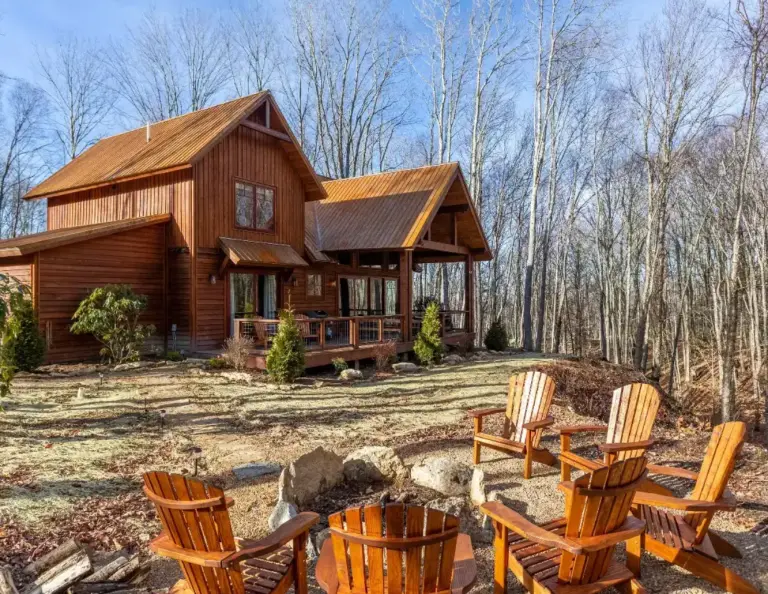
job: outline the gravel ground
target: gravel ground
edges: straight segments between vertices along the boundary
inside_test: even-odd
[[[518,370],[560,362],[523,356],[503,356],[492,360],[438,368],[410,376],[391,376],[349,385],[324,376],[314,376],[293,387],[280,389],[257,380],[250,385],[176,364],[138,371],[76,377],[27,376],[20,378],[0,420],[0,559],[19,565],[72,535],[87,540],[99,550],[128,545],[141,547],[158,531],[153,512],[137,489],[140,473],[147,468],[178,472],[192,469],[190,446],[202,447],[201,476],[226,488],[236,502],[231,514],[236,535],[255,539],[268,533],[266,520],[277,498],[276,476],[245,482],[236,481],[230,468],[243,463],[264,460],[285,463],[321,445],[342,455],[364,445],[391,444],[410,465],[426,455],[443,454],[471,463],[471,427],[464,410],[503,404],[508,376]],[[765,448],[748,445],[749,463],[737,468],[732,485],[737,497],[752,499],[736,514],[718,516],[713,525],[745,554],[744,560],[724,560],[727,565],[768,591],[768,540],[748,531],[768,514],[764,486]],[[531,519],[543,521],[563,515],[563,499],[556,487],[560,475],[554,469],[534,464],[534,478],[523,482],[520,460],[500,459],[490,450],[483,451],[488,488],[499,491],[502,500]],[[683,571],[646,556],[643,560],[643,583],[651,592],[713,592],[717,589]],[[709,433],[657,427],[661,445],[654,454],[656,460],[698,460]],[[474,592],[491,592],[492,554],[489,537],[476,526],[470,527],[481,572]],[[176,563],[155,560],[150,584],[158,588],[169,585],[180,576]],[[551,411],[560,425],[595,420],[575,414],[558,395]],[[333,493],[334,499],[317,504],[325,510],[336,503],[342,508],[355,493]],[[556,454],[558,443],[553,434],[544,441]],[[523,592],[513,577],[509,578],[510,592]],[[376,501],[384,486],[362,496]],[[678,485],[681,496],[690,485]]]

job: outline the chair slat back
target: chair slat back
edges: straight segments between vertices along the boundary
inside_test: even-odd
[[[401,504],[390,504],[385,507],[374,505],[346,509],[329,516],[329,521],[340,594],[416,594],[449,593],[451,584],[459,521],[455,516],[420,506],[405,506]]]
[[[614,390],[607,435],[606,443],[628,443],[642,441],[649,439],[657,414],[661,398],[659,391],[653,385],[642,383],[633,383]],[[616,460],[622,460],[643,455],[643,450],[630,450],[617,453]]]
[[[548,415],[555,388],[554,380],[544,373],[537,371],[529,371],[511,376],[509,382],[509,389],[505,425],[503,431],[503,437],[521,443],[525,443],[528,431],[523,425],[530,422],[544,419]],[[538,446],[542,432],[537,432],[535,439],[534,447]]]
[[[691,498],[704,501],[714,502],[722,497],[734,468],[736,460],[742,448],[746,434],[746,424],[742,422],[729,422],[716,426],[713,430]],[[704,537],[715,512],[692,512],[685,515],[685,522],[696,530],[698,544]]]
[[[619,528],[627,518],[634,495],[645,476],[646,457],[638,457],[616,462],[577,479],[573,484],[574,489],[566,489],[566,511],[567,519],[565,536],[573,538],[606,535]],[[598,580],[608,571],[615,547],[608,547],[599,551],[578,555],[563,551],[558,577],[559,581],[571,584],[587,584]]]
[[[162,472],[146,472],[143,477],[146,491],[159,497],[175,501],[198,501],[218,498],[219,502],[209,507],[189,510],[174,509],[160,502],[153,501],[165,533],[169,535],[174,544],[192,552],[215,552],[236,551],[236,546],[223,491],[215,487],[181,475]],[[180,562],[181,568],[187,582],[196,594],[244,594],[244,585],[239,566],[233,566],[227,569],[203,567],[192,563]]]

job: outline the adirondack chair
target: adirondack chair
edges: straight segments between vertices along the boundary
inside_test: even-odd
[[[390,504],[383,508],[379,505],[353,508],[329,516],[331,536],[323,545],[316,569],[316,580],[327,594],[459,594],[469,590],[475,581],[477,572],[470,537],[459,532],[459,521],[457,517],[439,511],[418,506],[405,506],[401,504]]]
[[[647,448],[651,447],[654,442],[650,437],[661,399],[659,391],[650,384],[634,383],[614,390],[610,415],[608,425],[592,425],[570,426],[556,428],[560,435],[561,451],[559,456],[561,464],[561,481],[570,481],[571,466],[586,472],[591,472],[619,460],[642,456]],[[599,446],[604,455],[604,461],[586,459],[570,451],[572,434],[585,432],[606,432],[605,442]],[[667,494],[666,489],[658,488]]]
[[[560,483],[559,488],[566,494],[566,514],[564,518],[540,525],[536,525],[497,501],[483,504],[480,510],[491,518],[495,534],[494,594],[505,594],[508,568],[530,593],[593,594],[613,586],[624,592],[641,593],[646,592],[629,568],[615,561],[613,555],[616,543],[627,542],[627,561],[640,556],[640,536],[645,528],[645,522],[628,514],[633,496],[646,477],[646,459],[642,457],[619,461],[584,475],[573,482]]]
[[[647,531],[643,539],[643,547],[649,552],[689,571],[732,593],[758,593],[758,589],[737,574],[719,563],[718,555],[741,558],[741,553],[723,538],[708,528],[716,511],[736,509],[736,502],[726,487],[744,440],[746,425],[741,422],[730,422],[715,427],[699,473],[679,468],[649,465],[649,472],[669,476],[689,479],[697,481],[689,499],[682,499],[649,492],[638,492],[633,503],[633,513],[647,522]],[[663,508],[685,512],[683,516],[659,509]]]
[[[222,490],[182,475],[159,472],[144,473],[144,492],[154,504],[163,528],[162,534],[151,542],[150,547],[156,554],[178,560],[185,578],[177,583],[172,590],[173,594],[283,594],[293,584],[296,594],[307,594],[305,545],[309,529],[320,519],[317,514],[305,511],[284,524],[268,536],[257,541],[238,540],[233,536],[228,510],[233,503],[233,499],[225,497]],[[286,546],[292,541],[293,549]]]
[[[487,409],[471,410],[466,414],[474,420],[474,465],[480,464],[481,458],[481,446],[509,454],[524,455],[524,479],[531,478],[533,460],[554,467],[558,460],[547,450],[539,447],[543,430],[554,423],[554,419],[548,415],[555,388],[554,381],[544,373],[535,371],[528,371],[510,377],[507,403],[506,407]],[[483,432],[483,421],[486,416],[503,413],[505,417],[502,434],[498,436]]]

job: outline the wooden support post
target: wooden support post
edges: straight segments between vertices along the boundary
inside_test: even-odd
[[[466,312],[466,324],[465,332],[470,333],[474,332],[474,261],[471,253],[467,255],[465,262],[465,305],[464,309]]]
[[[358,348],[359,339],[358,332],[358,326],[357,321],[353,317],[350,321],[350,336],[351,344],[354,348]]]
[[[379,342],[383,342],[384,341],[383,328],[383,318],[379,318],[378,321],[378,330]]]
[[[406,250],[400,253],[400,259],[399,298],[400,312],[404,317],[404,330],[403,341],[408,342],[412,340],[412,319],[413,273],[413,250]]]

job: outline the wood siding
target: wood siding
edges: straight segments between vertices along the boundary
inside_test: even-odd
[[[304,242],[304,203],[305,195],[301,179],[288,158],[278,139],[240,125],[194,166],[195,196],[195,214],[197,234],[196,248],[218,248],[218,237],[223,236],[255,241],[279,242],[288,244],[301,254]],[[274,233],[235,228],[235,203],[234,186],[236,178],[256,184],[275,187],[275,229]]]
[[[0,273],[9,275],[13,277],[20,283],[32,290],[33,278],[33,264],[34,256],[22,256],[17,258],[9,258],[0,260]]]
[[[195,299],[196,297],[196,305],[194,309],[196,334],[196,348],[204,350],[217,349],[221,348],[228,334],[227,297],[225,280],[218,277],[218,272],[222,259],[219,251],[214,249],[198,250]],[[212,274],[217,275],[215,284],[211,284],[209,279]]]
[[[169,230],[169,246],[190,246],[192,242],[192,225],[193,221],[192,204],[193,187],[191,170],[184,170],[75,193],[61,197],[48,199],[48,230],[53,230],[159,214],[169,213],[173,215]]]
[[[41,252],[38,257],[39,275],[39,286],[36,292],[39,296],[38,311],[41,327],[51,339],[46,357],[48,362],[78,361],[98,358],[100,344],[89,335],[73,335],[69,331],[72,316],[79,304],[94,288],[112,283],[130,284],[136,293],[148,296],[148,308],[142,319],[143,323],[154,324],[158,330],[147,346],[162,344],[164,335],[165,225],[157,225]]]

